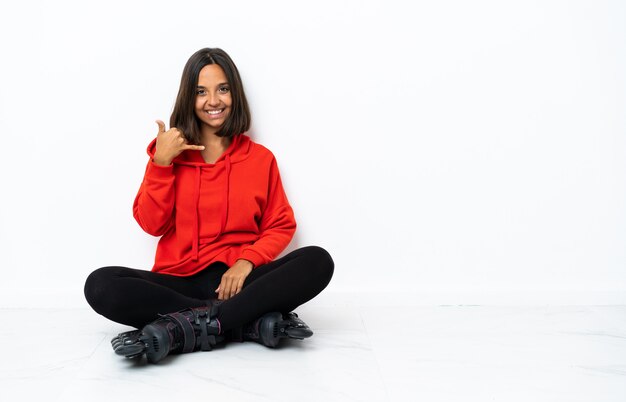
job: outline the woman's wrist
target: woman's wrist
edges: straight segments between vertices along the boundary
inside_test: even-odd
[[[250,261],[245,259],[239,259],[235,262],[239,262],[244,263],[250,266],[251,269],[253,269],[255,264]]]
[[[155,157],[152,159],[153,163],[154,163],[161,166],[167,166],[171,165],[171,161],[167,161],[167,160]]]

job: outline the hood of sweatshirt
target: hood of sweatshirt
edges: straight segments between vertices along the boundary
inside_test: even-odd
[[[200,244],[210,243],[218,239],[222,234],[225,228],[228,214],[229,195],[230,183],[230,174],[232,165],[244,161],[249,155],[251,150],[252,142],[249,137],[243,134],[240,134],[233,137],[230,145],[218,159],[212,164],[205,162],[200,152],[191,150],[184,151],[171,162],[176,166],[195,170],[195,185],[193,189],[193,216],[192,239],[192,257],[194,261],[198,260]],[[224,169],[225,173],[221,182],[222,194],[222,205],[220,215],[220,228],[218,234],[211,238],[204,238],[200,239],[199,228],[199,217],[198,213],[199,205],[199,200],[202,172],[207,169]],[[147,152],[152,160],[156,151],[156,138],[148,145]]]

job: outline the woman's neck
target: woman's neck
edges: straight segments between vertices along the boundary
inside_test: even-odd
[[[202,137],[201,141],[204,146],[208,149],[221,149],[225,150],[230,144],[230,138],[226,137],[221,137],[216,135],[214,131],[204,130],[202,132]]]

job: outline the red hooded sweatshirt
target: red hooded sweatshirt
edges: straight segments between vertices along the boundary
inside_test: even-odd
[[[275,158],[268,149],[254,142],[247,135],[241,134],[233,138],[229,147],[214,164],[207,164],[199,151],[185,150],[168,166],[157,165],[152,161],[156,148],[156,138],[150,143],[147,150],[150,157],[143,180],[133,205],[133,215],[144,231],[154,236],[162,236],[157,247],[153,271],[178,276],[189,276],[203,269],[213,262],[220,261],[232,266],[238,258],[249,260],[257,267],[273,260],[284,250],[293,237],[296,227],[293,211],[286,197]]]

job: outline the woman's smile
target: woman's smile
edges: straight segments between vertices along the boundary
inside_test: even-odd
[[[224,112],[225,108],[220,108],[222,109],[217,109],[205,110],[205,112],[209,117],[210,118],[219,118],[223,117]]]

